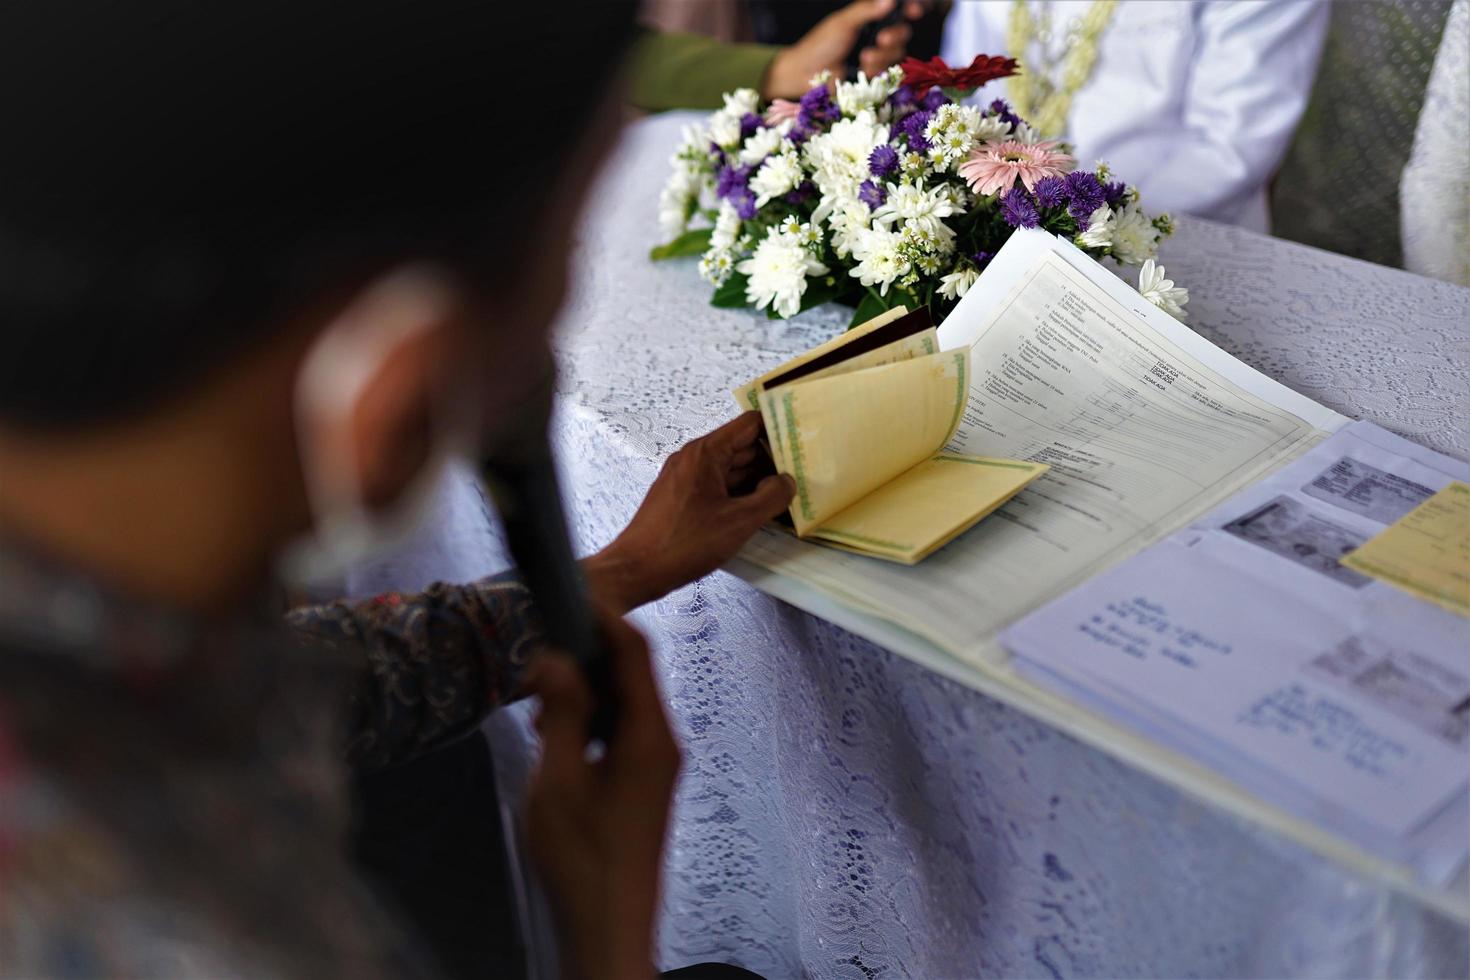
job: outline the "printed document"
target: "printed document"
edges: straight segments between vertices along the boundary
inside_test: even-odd
[[[774,530],[763,531],[740,555],[744,561],[777,573],[850,610],[892,624],[975,666],[1000,661],[996,633],[1023,614],[1197,516],[1220,500],[1306,450],[1344,422],[1343,418],[1251,370],[1148,303],[1071,244],[1039,232],[1016,232],[939,330],[940,347],[969,349],[968,398],[947,452],[1048,464],[1051,469],[981,523],[910,569],[815,546]]]
[[[1001,636],[1020,672],[1211,766],[1287,809],[1316,820],[1376,852],[1419,866],[1426,877],[1443,879],[1463,862],[1470,847],[1470,620],[1343,565],[1340,559],[1470,476],[1470,465],[1435,453],[1360,421],[1169,537],[1019,621]]]

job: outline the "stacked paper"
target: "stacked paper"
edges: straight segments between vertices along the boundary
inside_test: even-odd
[[[1442,884],[1456,876],[1470,853],[1470,620],[1415,593],[1409,568],[1392,584],[1364,574],[1341,561],[1459,480],[1470,478],[1470,465],[1430,452],[1367,423],[1356,423],[1167,538],[1018,621],[1000,636],[1022,674],[1215,769],[1224,777],[1391,860],[1411,864],[1428,880]],[[1432,528],[1415,531],[1432,540]]]

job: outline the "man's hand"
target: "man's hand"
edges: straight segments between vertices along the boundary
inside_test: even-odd
[[[809,87],[811,78],[824,70],[831,71],[835,77],[842,77],[849,52],[854,48],[865,25],[888,15],[900,0],[857,0],[823,19],[794,44],[784,49],[773,59],[762,82],[762,98],[798,99]],[[859,67],[871,78],[904,58],[911,31],[907,24],[894,24],[878,32],[873,46],[859,52]],[[905,16],[912,21],[925,13],[925,5],[917,0],[903,0]]]
[[[770,473],[769,462],[757,441],[763,429],[759,413],[749,412],[679,449],[669,458],[627,528],[606,548],[583,563],[592,593],[619,612],[638,607],[711,572],[731,558],[758,528],[787,507],[796,488],[790,477]]]
[[[619,707],[615,731],[601,759],[588,761],[587,742],[593,699],[579,668],[560,654],[542,654],[534,664],[526,682],[528,692],[542,698],[536,725],[542,739],[542,758],[527,793],[527,830],[530,853],[550,896],[559,927],[563,976],[580,980],[636,978],[643,980],[653,976],[651,945],[669,808],[680,760],[651,671],[647,649],[641,637],[620,620],[604,620],[604,636]]]

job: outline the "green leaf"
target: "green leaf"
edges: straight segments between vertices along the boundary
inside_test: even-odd
[[[723,285],[718,287],[711,298],[711,305],[720,308],[742,308],[749,304],[746,298],[746,288],[749,277],[739,273],[732,273]]]
[[[685,232],[670,242],[653,248],[650,252],[650,258],[655,261],[678,257],[701,255],[708,249],[713,229],[708,227]]]
[[[828,275],[818,278],[810,278],[802,298],[799,311],[805,311],[834,300],[848,287],[848,283],[841,282],[835,275]]]
[[[864,294],[849,323],[849,330],[879,315],[890,308],[885,298],[880,297],[871,290]]]

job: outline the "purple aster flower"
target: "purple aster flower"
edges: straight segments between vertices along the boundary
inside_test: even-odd
[[[736,193],[745,189],[752,172],[751,166],[740,166],[734,167],[724,166],[719,171],[717,175],[716,196],[722,199],[730,198]]]
[[[1114,181],[1104,185],[1104,196],[1107,204],[1112,207],[1116,207],[1122,203],[1127,195],[1128,189],[1125,183],[1120,181]]]
[[[757,210],[755,194],[747,188],[743,187],[730,196],[729,200],[735,208],[738,216],[743,220],[749,220],[755,217]]]
[[[815,128],[823,123],[835,121],[840,118],[840,109],[831,101],[831,96],[825,85],[818,85],[808,90],[800,99],[798,119],[799,125],[809,128]]]
[[[1065,179],[1068,194],[1071,200],[1068,211],[1084,230],[1091,214],[1105,203],[1104,189],[1092,172],[1077,171],[1067,175]]]
[[[816,189],[814,184],[810,181],[803,181],[798,187],[789,192],[784,196],[784,200],[789,204],[798,205],[806,201],[814,194]]]
[[[941,106],[948,104],[952,100],[937,86],[930,89],[921,101],[921,105],[927,110],[931,112],[936,110]]]
[[[917,102],[912,87],[905,85],[900,85],[890,97],[888,101],[890,106],[896,109],[900,109],[912,106]]]
[[[859,187],[858,199],[867,205],[871,210],[875,210],[886,201],[886,192],[871,180],[864,180]]]
[[[990,111],[996,114],[997,118],[1011,126],[1014,127],[1023,121],[1012,110],[1011,106],[1004,99],[996,99],[989,106]]]
[[[742,116],[740,123],[742,139],[747,138],[754,133],[761,127],[762,123],[761,117],[753,113],[748,113]]]
[[[1066,176],[1065,181],[1069,196],[1075,199],[1079,196],[1093,198],[1103,198],[1103,188],[1094,173],[1086,171],[1074,171]]]
[[[887,143],[874,148],[869,157],[869,169],[872,175],[879,178],[888,176],[898,169],[899,161],[897,151]]]
[[[1022,228],[1034,228],[1039,226],[1040,219],[1030,195],[1019,187],[1014,187],[1000,198],[1002,217],[1010,226]]]
[[[994,257],[995,253],[983,250],[973,254],[970,258],[978,270],[983,271]]]
[[[1047,208],[1061,206],[1066,200],[1066,185],[1064,179],[1059,177],[1046,177],[1036,182],[1034,190],[1036,200],[1039,206]]]
[[[919,111],[911,114],[899,122],[895,127],[898,133],[905,137],[911,150],[915,152],[923,153],[928,151],[929,143],[924,135],[924,131],[931,118],[931,113],[924,111]]]

